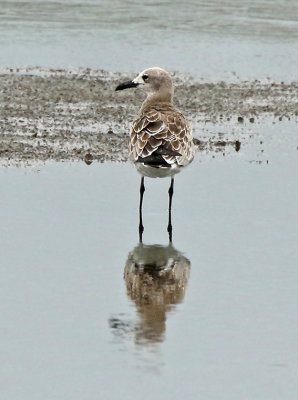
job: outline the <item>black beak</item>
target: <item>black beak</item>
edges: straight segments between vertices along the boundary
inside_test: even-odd
[[[133,81],[128,81],[118,85],[115,90],[117,91],[129,88],[134,88],[138,86],[138,83],[134,83]]]

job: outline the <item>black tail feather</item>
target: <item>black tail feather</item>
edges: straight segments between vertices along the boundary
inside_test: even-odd
[[[138,158],[137,162],[141,162],[145,164],[149,165],[153,167],[159,167],[161,166],[166,167],[170,167],[170,163],[169,165],[164,159],[163,156],[173,156],[177,157],[182,155],[178,152],[170,149],[165,148],[164,146],[160,146],[150,155],[146,157],[138,157]]]

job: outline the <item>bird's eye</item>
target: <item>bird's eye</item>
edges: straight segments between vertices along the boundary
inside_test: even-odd
[[[150,77],[146,74],[145,75],[144,73],[142,77],[144,81],[145,81]]]

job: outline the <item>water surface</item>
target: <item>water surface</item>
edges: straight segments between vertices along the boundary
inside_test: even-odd
[[[224,79],[232,79],[236,76],[253,79],[269,77],[273,79],[290,81],[297,79],[297,70],[298,6],[296,1],[275,0],[263,1],[192,1],[122,1],[90,0],[84,3],[75,0],[61,1],[39,0],[27,1],[0,1],[0,30],[1,66],[14,66],[35,65],[64,68],[71,66],[82,66],[116,71],[141,70],[150,66],[159,65],[170,70],[178,70],[213,80]]]
[[[262,130],[263,153],[253,159],[255,142],[227,157],[206,158],[199,155],[193,164],[176,178],[173,214],[173,244],[176,252],[172,259],[180,260],[180,290],[179,279],[149,282],[139,277],[133,293],[129,288],[132,280],[124,279],[138,244],[138,218],[137,211],[139,176],[128,163],[94,163],[88,166],[83,163],[56,163],[28,168],[0,169],[2,191],[0,212],[1,262],[1,395],[11,400],[24,399],[84,399],[103,398],[112,399],[151,398],[222,399],[257,398],[267,400],[293,399],[297,397],[298,347],[297,342],[298,226],[297,151],[294,130],[279,127]],[[144,206],[144,245],[167,246],[167,180],[147,180]],[[274,141],[268,133],[275,132]]]
[[[146,2],[89,0],[85,1],[0,1],[0,31],[1,67],[43,66],[46,70],[30,69],[36,74],[40,94],[25,76],[18,78],[13,70],[2,77],[2,146],[10,151],[11,160],[4,153],[0,170],[1,193],[0,200],[0,310],[1,398],[13,400],[157,399],[292,400],[298,397],[298,323],[297,319],[298,253],[298,162],[297,124],[295,120],[295,84],[276,87],[274,81],[297,81],[297,2],[293,1],[150,1]],[[201,106],[202,93],[188,104],[178,97],[195,124],[198,154],[194,162],[176,178],[173,208],[173,244],[169,246],[167,230],[168,180],[146,180],[143,246],[138,241],[138,199],[140,178],[129,163],[106,162],[104,156],[88,165],[83,162],[52,162],[65,159],[72,138],[77,159],[83,159],[91,145],[80,145],[76,131],[93,133],[90,142],[100,135],[112,146],[106,133],[120,104],[104,98],[102,112],[94,111],[100,101],[92,92],[89,78],[75,86],[65,77],[54,86],[54,74],[71,74],[72,70],[51,72],[48,68],[89,67],[111,71],[136,71],[152,65],[159,65],[170,70],[179,70],[184,79],[188,73],[213,81],[272,78],[272,95],[292,100],[283,108],[263,93],[270,83],[246,86],[241,80],[235,91],[224,92],[224,84],[207,88],[203,95],[212,97]],[[214,105],[218,100],[218,90],[237,104],[237,88],[246,94],[240,123],[238,105],[224,117]],[[14,136],[19,133],[20,154],[32,152],[31,159],[17,157]],[[54,96],[48,97],[49,91],[40,89],[45,74]],[[126,153],[121,154],[122,143],[114,143],[120,161],[125,159]],[[121,133],[129,119],[122,110]],[[263,107],[273,103],[273,119]],[[47,157],[36,157],[36,147],[41,147]],[[65,152],[57,158],[47,156],[55,150]],[[87,110],[93,115],[83,130]],[[53,92],[59,87],[62,100]],[[24,113],[24,100],[29,103]],[[105,126],[100,118],[105,114]]]

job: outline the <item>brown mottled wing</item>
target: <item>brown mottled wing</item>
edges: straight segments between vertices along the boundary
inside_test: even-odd
[[[130,149],[131,159],[136,162],[149,157],[154,153],[161,155],[163,159],[169,166],[175,162],[182,166],[187,164],[193,159],[193,147],[191,126],[181,113],[172,108],[168,108],[165,110],[159,110],[152,108],[145,110],[134,122],[130,134]]]

